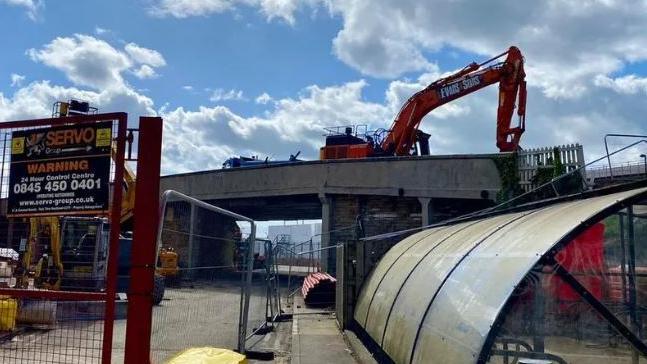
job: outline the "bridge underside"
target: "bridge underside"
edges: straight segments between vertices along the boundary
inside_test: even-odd
[[[317,194],[304,194],[302,195],[280,196],[271,196],[260,198],[241,198],[237,199],[205,200],[209,203],[251,218],[258,221],[279,220],[306,220],[321,219],[321,202]]]

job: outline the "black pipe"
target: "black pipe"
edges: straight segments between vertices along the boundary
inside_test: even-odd
[[[638,322],[636,306],[637,306],[636,291],[636,283],[635,281],[636,277],[635,266],[636,262],[635,249],[635,238],[633,209],[633,205],[628,205],[627,210],[628,244],[628,252],[629,256],[628,267],[629,303],[631,327],[632,332],[637,336],[642,339],[641,331]],[[637,351],[633,349],[632,356],[632,362],[637,364],[639,360]]]
[[[627,293],[626,260],[625,234],[624,229],[624,216],[621,214],[618,215],[619,221],[620,240],[621,248],[621,267],[622,287],[623,305],[628,303]]]

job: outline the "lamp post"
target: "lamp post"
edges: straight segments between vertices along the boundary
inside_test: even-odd
[[[645,154],[641,154],[640,157],[643,158],[644,162],[645,169],[645,173],[647,176],[647,155]]]

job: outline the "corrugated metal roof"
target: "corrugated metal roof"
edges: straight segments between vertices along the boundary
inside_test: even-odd
[[[551,205],[533,210],[506,214],[483,219],[429,229],[407,237],[388,251],[365,282],[357,303],[354,318],[377,344],[397,363],[463,363],[476,362],[492,325],[515,288],[532,267],[553,247],[569,237],[574,232],[608,210],[612,210],[628,199],[647,196],[647,187],[613,194]]]

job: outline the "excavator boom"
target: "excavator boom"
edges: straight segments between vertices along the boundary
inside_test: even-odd
[[[379,143],[374,144],[372,139],[356,142],[357,137],[348,136],[346,139],[353,142],[346,145],[335,144],[330,136],[321,151],[321,159],[358,158],[385,155],[407,156],[411,154],[420,134],[418,129],[423,118],[434,109],[445,104],[496,83],[499,83],[499,101],[497,115],[496,144],[501,152],[516,151],[519,147],[520,138],[525,128],[526,87],[523,57],[519,49],[513,46],[503,53],[480,64],[472,63],[460,71],[436,81],[409,98],[402,107],[395,119],[388,133]],[[520,121],[517,126],[512,127],[512,117],[518,100],[517,112]],[[491,64],[503,56],[507,56],[503,62]]]
[[[525,108],[525,74],[523,68],[523,58],[518,48],[511,46],[508,51],[480,65],[473,63],[464,69],[455,74],[437,81],[410,97],[399,112],[391,127],[391,132],[382,140],[381,148],[386,154],[405,155],[409,154],[415,142],[415,135],[423,117],[436,108],[464,96],[498,82],[499,86],[499,103],[497,117],[497,146],[502,152],[517,150],[520,137],[524,130]],[[520,105],[519,109],[520,123],[519,127],[511,128],[511,121],[517,97],[519,93]],[[507,54],[507,58],[504,62],[484,68],[481,66]]]

